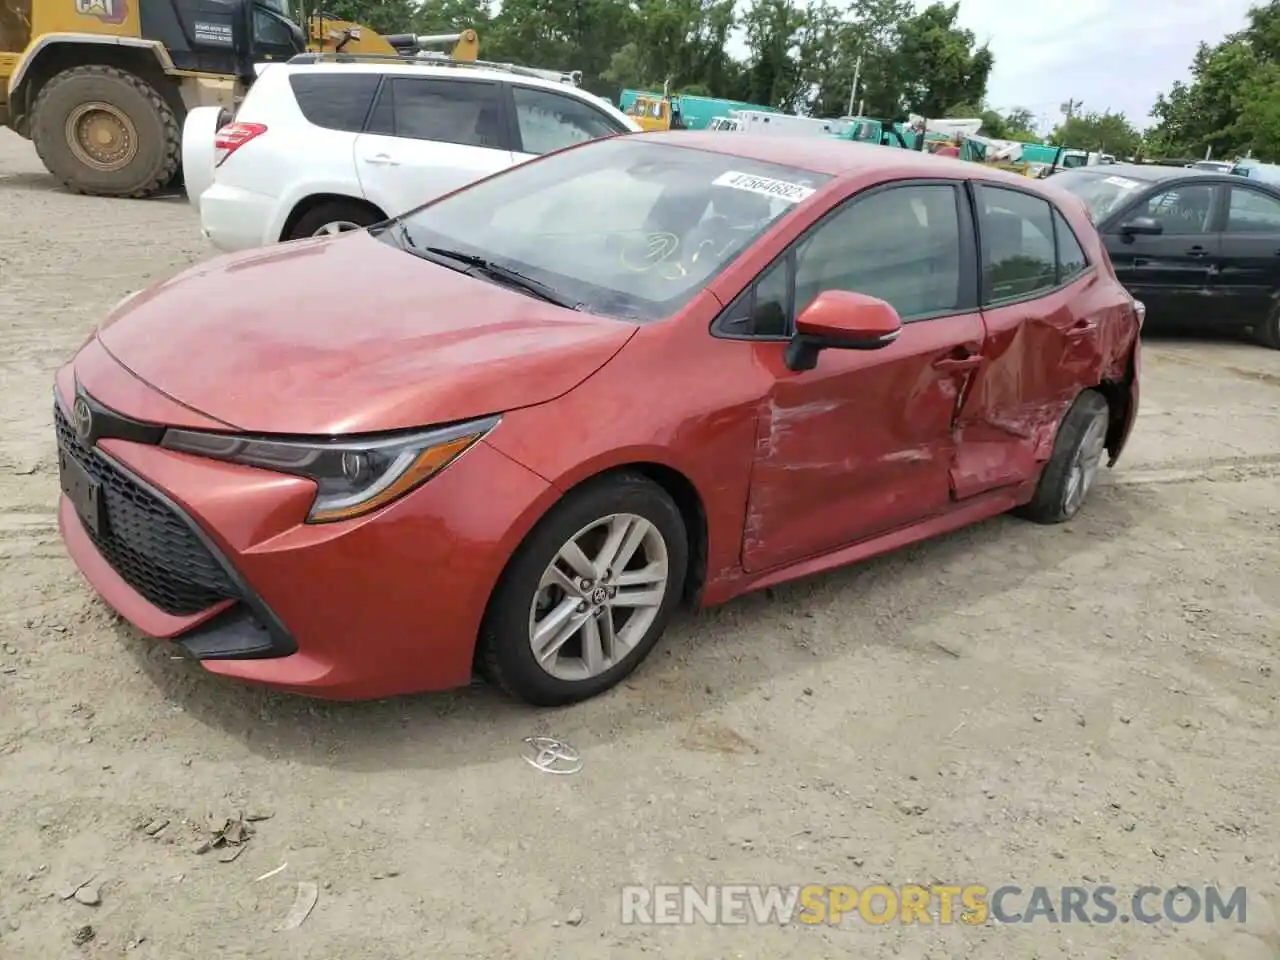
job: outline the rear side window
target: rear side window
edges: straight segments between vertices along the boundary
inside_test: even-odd
[[[393,77],[384,82],[369,125],[369,132],[399,137],[488,148],[509,149],[504,110],[498,85],[490,83]]]
[[[1056,233],[1057,251],[1058,283],[1068,282],[1084,272],[1088,265],[1086,256],[1074,232],[1062,214],[1055,210],[1053,215]]]
[[[1054,210],[1047,200],[1019,191],[981,185],[978,189],[979,223],[982,243],[983,303],[988,304],[1026,297],[1057,286],[1057,260],[1054,236]]]
[[[300,109],[306,119],[314,125],[329,129],[347,132],[361,132],[379,83],[379,76],[374,74],[295,73],[290,75],[289,81]]]

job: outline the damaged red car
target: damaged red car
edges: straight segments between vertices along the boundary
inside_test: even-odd
[[[871,556],[1008,511],[1048,524],[1077,513],[1101,468],[1118,458],[1137,413],[1141,306],[1122,289],[1080,202],[1043,184],[969,163],[847,142],[684,132],[643,134],[591,142],[515,167],[371,229],[210,260],[121,303],[56,377],[55,413],[61,484],[59,523],[71,557],[102,597],[143,633],[170,641],[213,673],[316,696],[355,700],[466,685],[477,672],[530,704],[565,704],[613,687],[651,652],[679,603],[706,605]]]

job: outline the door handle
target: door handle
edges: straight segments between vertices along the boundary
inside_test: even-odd
[[[399,162],[395,160],[388,153],[380,153],[365,157],[365,162],[376,165],[398,166]]]
[[[1152,262],[1146,258],[1134,258],[1131,264],[1135,267],[1143,267],[1147,266]]]
[[[1191,257],[1200,258],[1206,257],[1210,254],[1206,249],[1201,246],[1197,245],[1191,248],[1187,251],[1187,255]]]
[[[954,356],[944,357],[934,361],[933,368],[950,373],[963,372],[974,370],[982,364],[983,358],[981,354],[975,354],[962,357]]]

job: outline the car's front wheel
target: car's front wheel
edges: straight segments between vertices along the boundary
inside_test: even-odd
[[[622,473],[602,478],[572,492],[543,519],[516,552],[495,591],[481,632],[478,662],[487,678],[515,697],[538,706],[561,705],[587,699],[614,686],[635,669],[656,644],[681,598],[688,561],[687,531],[678,507],[661,487],[640,474]]]

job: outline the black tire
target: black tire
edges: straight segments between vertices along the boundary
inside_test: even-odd
[[[1272,310],[1267,319],[1254,330],[1255,337],[1262,345],[1273,349],[1280,350],[1280,307]]]
[[[1109,422],[1109,405],[1104,396],[1095,390],[1086,390],[1078,396],[1060,423],[1050,458],[1043,470],[1034,496],[1030,502],[1013,512],[1020,517],[1041,524],[1056,524],[1070,519],[1077,514],[1088,492],[1076,499],[1070,497],[1072,473],[1085,443],[1092,440],[1091,430],[1101,429],[1104,442]],[[1100,421],[1101,427],[1095,426]]]
[[[606,476],[571,492],[544,517],[515,552],[491,598],[478,641],[477,662],[485,678],[515,698],[536,706],[559,706],[591,698],[618,684],[640,664],[656,645],[681,599],[688,562],[687,530],[678,507],[661,487],[642,475],[627,472]],[[663,538],[667,553],[668,577],[665,592],[654,620],[633,649],[609,669],[589,679],[567,680],[553,676],[539,665],[530,644],[530,613],[542,574],[560,550],[575,534],[594,522],[618,513],[630,513],[648,520]]]
[[[367,204],[352,200],[336,200],[322,202],[306,212],[289,228],[281,239],[287,241],[306,238],[315,236],[324,227],[331,224],[353,224],[359,228],[367,227],[387,219],[374,208]]]
[[[43,164],[67,189],[80,194],[137,198],[150,197],[166,189],[179,169],[181,126],[174,111],[156,89],[142,79],[126,71],[102,65],[88,65],[71,68],[54,76],[41,89],[33,106],[32,139]],[[76,108],[90,102],[102,102],[120,111],[133,125],[138,140],[133,158],[116,170],[99,169],[78,158],[67,136],[67,123]]]

